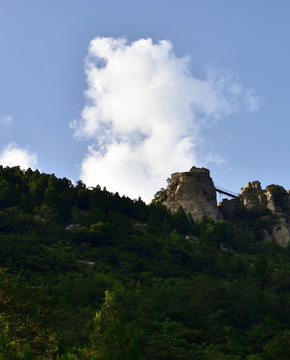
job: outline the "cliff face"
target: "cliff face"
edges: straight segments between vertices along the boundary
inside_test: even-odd
[[[175,173],[171,175],[171,182],[159,200],[173,212],[177,211],[178,207],[182,206],[185,211],[190,213],[193,219],[196,221],[200,220],[203,215],[210,216],[216,221],[221,217],[217,207],[215,188],[208,169],[204,168],[198,168],[194,167],[188,172]]]

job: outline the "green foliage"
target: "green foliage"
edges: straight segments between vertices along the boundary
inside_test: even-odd
[[[179,207],[175,213],[173,215],[173,220],[174,226],[179,233],[184,235],[188,234],[190,230],[190,226],[188,220],[188,219],[184,210],[182,207]]]
[[[6,360],[23,359],[51,359],[55,358],[58,349],[57,345],[56,336],[46,324],[47,316],[49,310],[43,306],[41,297],[36,288],[33,289],[20,286],[15,280],[7,275],[4,269],[0,269],[0,359]]]
[[[173,215],[157,201],[148,206],[140,199],[134,200],[111,193],[99,187],[87,188],[81,181],[75,186],[68,180],[31,170],[23,171],[18,168],[4,168],[0,166],[0,267],[9,269],[0,273],[0,360],[15,359],[124,359],[156,360],[195,359],[206,360],[231,359],[242,360],[287,358],[289,350],[290,302],[290,250],[264,239],[263,230],[271,231],[273,220],[272,215],[261,216],[262,210],[254,212],[242,211],[233,219],[214,222],[211,218],[204,217],[197,223],[180,207]],[[270,185],[278,205],[283,206],[284,193],[279,187]]]
[[[157,203],[160,199],[161,198],[164,196],[166,189],[162,187],[161,189],[154,194],[154,197],[152,201],[153,203]]]
[[[116,297],[114,292],[105,291],[105,301],[100,311],[95,314],[93,332],[90,338],[90,343],[87,352],[89,357],[102,360],[138,360],[140,357],[140,352],[133,334],[132,330],[126,322],[121,308],[116,299]]]
[[[157,233],[161,231],[162,229],[162,225],[159,219],[157,212],[153,210],[150,214],[148,218],[147,224],[147,228],[150,233]]]

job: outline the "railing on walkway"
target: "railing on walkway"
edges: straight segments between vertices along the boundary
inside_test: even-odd
[[[222,188],[215,185],[215,190],[220,193],[228,196],[234,198],[236,198],[240,195],[238,194],[233,192]]]

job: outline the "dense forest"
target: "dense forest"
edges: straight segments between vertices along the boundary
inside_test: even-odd
[[[162,360],[260,360],[289,359],[290,345],[290,250],[264,238],[263,234],[266,224],[253,214],[243,210],[238,218],[214,222],[205,216],[197,223],[181,208],[173,214],[157,202],[146,205],[140,198],[133,200],[99,187],[89,188],[80,181],[74,186],[70,180],[30,170],[23,171],[18,167],[0,167],[0,360],[37,359]]]

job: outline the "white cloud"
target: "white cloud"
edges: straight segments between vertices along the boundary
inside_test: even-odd
[[[34,153],[29,152],[27,149],[23,149],[18,146],[18,145],[14,143],[11,143],[5,147],[0,154],[0,165],[5,166],[13,167],[14,166],[20,166],[21,169],[26,169],[30,168],[35,169],[37,168],[37,161],[38,163],[37,155]]]
[[[254,111],[260,106],[260,100],[251,89],[245,89],[240,80],[228,71],[214,71],[207,68],[204,80],[192,75],[189,68],[190,57],[179,58],[173,53],[170,41],[164,40],[154,44],[151,39],[141,39],[130,44],[125,39],[103,38],[97,37],[90,43],[86,60],[87,89],[85,93],[87,103],[83,110],[81,119],[71,124],[75,131],[75,137],[89,141],[88,152],[81,165],[81,178],[88,186],[101,185],[114,192],[118,191],[134,198],[140,196],[146,201],[150,201],[157,190],[165,184],[165,180],[172,172],[188,170],[192,165],[204,165],[201,154],[204,153],[204,144],[202,140],[202,129],[214,124],[220,117],[240,111]],[[211,157],[207,154],[204,159]]]
[[[13,121],[13,117],[9,115],[3,115],[5,116],[1,116],[0,119],[0,124],[5,126],[9,124]]]

